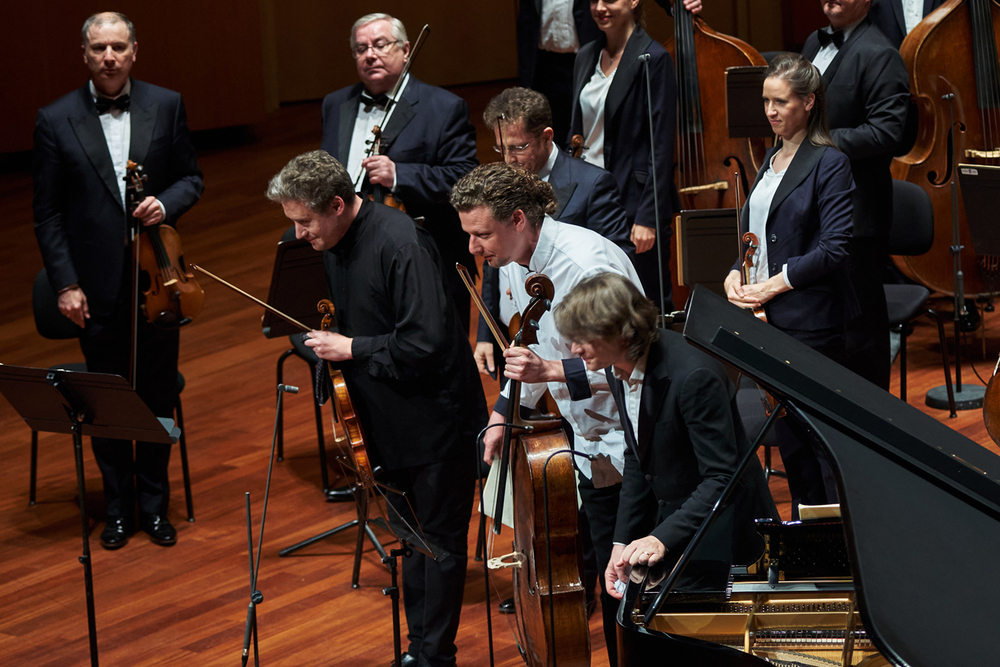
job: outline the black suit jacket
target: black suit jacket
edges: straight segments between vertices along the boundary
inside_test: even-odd
[[[676,127],[676,82],[673,62],[667,51],[641,28],[636,27],[628,41],[606,98],[605,109],[605,167],[615,178],[625,206],[628,223],[655,227],[649,117],[644,67],[637,59],[642,54],[649,54],[653,130],[656,143],[656,165],[660,219],[664,229],[668,231],[673,212],[672,193],[672,168]],[[571,134],[583,134],[582,115],[579,100],[581,90],[592,76],[606,42],[603,33],[600,38],[582,47],[577,56],[574,69],[574,104],[571,122]]]
[[[432,235],[446,264],[461,262],[475,274],[476,267],[468,248],[468,237],[462,231],[458,215],[448,201],[452,186],[477,165],[475,130],[469,118],[469,108],[462,99],[445,90],[422,82],[411,76],[383,134],[383,152],[396,163],[396,197],[402,201],[411,217],[424,217],[424,226]],[[321,148],[346,165],[363,87],[360,83],[327,95],[322,106],[323,129]],[[370,191],[366,178],[361,190]]]
[[[531,88],[533,84],[541,29],[541,8],[542,0],[525,0],[520,2],[517,23],[518,77],[521,87]],[[592,18],[589,0],[573,0],[573,18],[577,33],[577,38],[580,46],[597,39],[601,32]]]
[[[630,231],[626,223],[625,211],[613,177],[610,173],[594,165],[568,155],[557,146],[553,146],[557,156],[547,181],[552,185],[557,202],[557,209],[551,216],[559,221],[591,229],[620,247],[632,258],[635,246],[630,242]],[[484,264],[482,294],[484,302],[496,321],[500,322],[499,305],[499,286],[498,271]],[[488,341],[494,340],[484,320],[480,315],[477,341]]]
[[[805,140],[800,146],[772,198],[766,225],[767,247],[769,276],[777,275],[787,262],[789,279],[794,289],[778,295],[764,305],[768,321],[780,329],[812,331],[843,326],[861,311],[847,270],[847,262],[852,231],[852,194],[854,188],[849,161],[841,151],[824,146],[815,146]],[[770,162],[771,157],[781,144],[769,151],[747,197],[748,202]],[[740,215],[741,235],[749,230],[750,208],[747,202]],[[740,256],[748,249],[743,244]]]
[[[827,84],[826,102],[832,137],[839,148],[849,157],[856,186],[854,197],[854,236],[858,238],[875,238],[887,240],[892,216],[891,178],[890,167],[893,155],[904,137],[909,97],[909,76],[900,54],[867,17],[851,34],[822,76]],[[802,55],[812,61],[819,50],[818,40],[814,32],[807,38]]]
[[[34,227],[50,282],[56,291],[77,282],[86,294],[92,316],[101,317],[111,314],[123,279],[126,233],[125,215],[114,167],[88,84],[43,108],[37,113],[33,153]],[[202,176],[190,140],[183,101],[179,93],[132,79],[130,112],[131,132],[129,158],[144,167],[146,193],[157,197],[166,209],[166,224],[175,225],[179,217],[195,204],[203,191]]]
[[[686,343],[680,334],[663,329],[649,351],[641,393],[638,429],[631,423],[625,403],[623,384],[610,368],[605,371],[625,429],[627,448],[614,542],[625,544],[651,534],[664,544],[674,559],[678,557],[712,508],[750,447],[737,407],[736,390],[719,362]],[[778,517],[758,460],[754,458],[742,479],[733,503],[715,523],[696,553],[698,559],[746,563],[758,557],[761,543],[754,529],[753,518]]]
[[[872,22],[898,50],[907,34],[901,0],[872,0],[868,15]],[[924,0],[922,15],[925,17],[943,4],[944,0]]]

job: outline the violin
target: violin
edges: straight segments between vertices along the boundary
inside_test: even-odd
[[[347,450],[350,454],[358,480],[358,488],[368,490],[374,487],[374,473],[368,453],[361,424],[355,410],[342,372],[327,361],[327,366],[333,387],[335,414],[340,420],[345,436],[340,440],[346,440]],[[317,305],[317,310],[324,315],[321,325],[322,331],[331,331],[335,325],[334,305],[329,299],[323,299]]]
[[[559,419],[523,420],[520,416],[521,382],[510,380],[494,523],[494,533],[500,533],[507,472],[511,478],[514,525],[513,552],[489,560],[490,569],[512,569],[516,627],[523,658],[529,667],[546,667],[557,664],[566,667],[590,667],[589,629],[586,614],[586,595],[582,579],[575,472],[570,454],[557,455],[571,448]],[[550,309],[554,291],[550,278],[535,273],[526,280],[525,289],[532,298],[521,315],[521,324],[512,345],[524,347],[537,343],[538,320]],[[493,334],[502,347],[509,347],[502,332],[485,307],[464,266],[457,264],[457,268]]]
[[[370,200],[406,212],[406,209],[402,202],[394,197],[386,187],[381,185],[373,185],[373,191],[369,196]],[[375,125],[372,130],[373,137],[371,154],[378,155],[384,155],[387,148],[383,146],[382,137],[383,139],[382,131],[379,125]]]
[[[583,151],[587,148],[585,145],[585,140],[583,136],[579,134],[574,134],[571,139],[571,155],[576,158],[582,158]]]
[[[759,241],[756,235],[750,231],[743,234],[741,241],[746,248],[742,262],[743,280],[744,284],[750,284],[751,272],[755,270],[755,262],[754,257],[756,252],[759,248]],[[752,310],[755,317],[767,323],[767,317],[763,307],[754,307]]]
[[[148,322],[163,329],[175,329],[190,323],[202,310],[204,293],[183,259],[179,234],[170,225],[156,224],[141,227],[143,234],[137,235],[138,253],[139,289],[142,295],[140,307]],[[144,197],[144,183],[148,177],[142,173],[143,167],[130,160],[127,162],[126,193],[130,212],[134,212]]]

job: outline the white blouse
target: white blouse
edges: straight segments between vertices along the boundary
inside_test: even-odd
[[[585,148],[582,155],[583,159],[605,169],[604,150],[605,122],[605,109],[607,93],[613,81],[617,68],[609,76],[605,75],[601,67],[602,55],[598,60],[594,73],[590,79],[581,90],[579,103],[581,108],[583,135],[585,140]]]
[[[774,195],[788,168],[776,173],[772,165],[777,154],[777,150],[772,156],[769,167],[763,174],[751,194],[749,201],[749,231],[755,235],[759,242],[759,247],[754,254],[754,266],[748,278],[748,284],[755,284],[764,282],[770,278],[768,259],[766,225],[771,204]],[[787,285],[793,287],[787,280],[787,263],[783,268],[783,275]]]

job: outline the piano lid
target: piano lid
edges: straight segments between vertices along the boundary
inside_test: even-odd
[[[1000,457],[711,292],[696,286],[690,299],[684,334],[689,342],[736,367],[800,410],[829,450],[838,480],[845,528],[859,606],[867,629],[884,655],[898,665],[956,666],[995,664],[997,651],[993,642],[1000,615],[1000,566]]]

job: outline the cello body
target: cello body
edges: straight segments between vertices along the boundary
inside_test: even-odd
[[[931,250],[924,255],[893,258],[895,264],[910,278],[930,288],[950,295],[954,293],[952,246],[952,206],[951,182],[956,176],[957,163],[989,165],[1000,165],[1000,89],[998,85],[997,39],[1000,22],[1000,5],[994,0],[950,0],[923,20],[905,39],[900,50],[910,75],[910,87],[919,112],[919,129],[914,147],[904,156],[892,161],[893,178],[913,182],[929,192],[934,212],[935,234]],[[996,258],[975,257],[972,249],[964,206],[960,194],[956,201],[961,236],[964,291],[968,296],[995,291],[1000,287],[1000,271],[996,267]],[[954,153],[948,144],[952,103],[954,112]],[[941,98],[950,94],[955,95],[953,102]]]
[[[682,210],[736,208],[740,199],[734,185],[734,174],[738,172],[742,195],[747,194],[767,150],[764,138],[733,138],[729,136],[727,112],[726,67],[766,66],[766,61],[752,46],[734,37],[717,32],[687,10],[681,2],[674,2],[674,37],[663,44],[674,59],[677,73],[678,108],[674,175]],[[675,269],[673,278],[674,302],[681,305],[686,299],[688,287],[681,287]],[[677,238],[675,233],[671,238],[671,255],[677,257]]]

